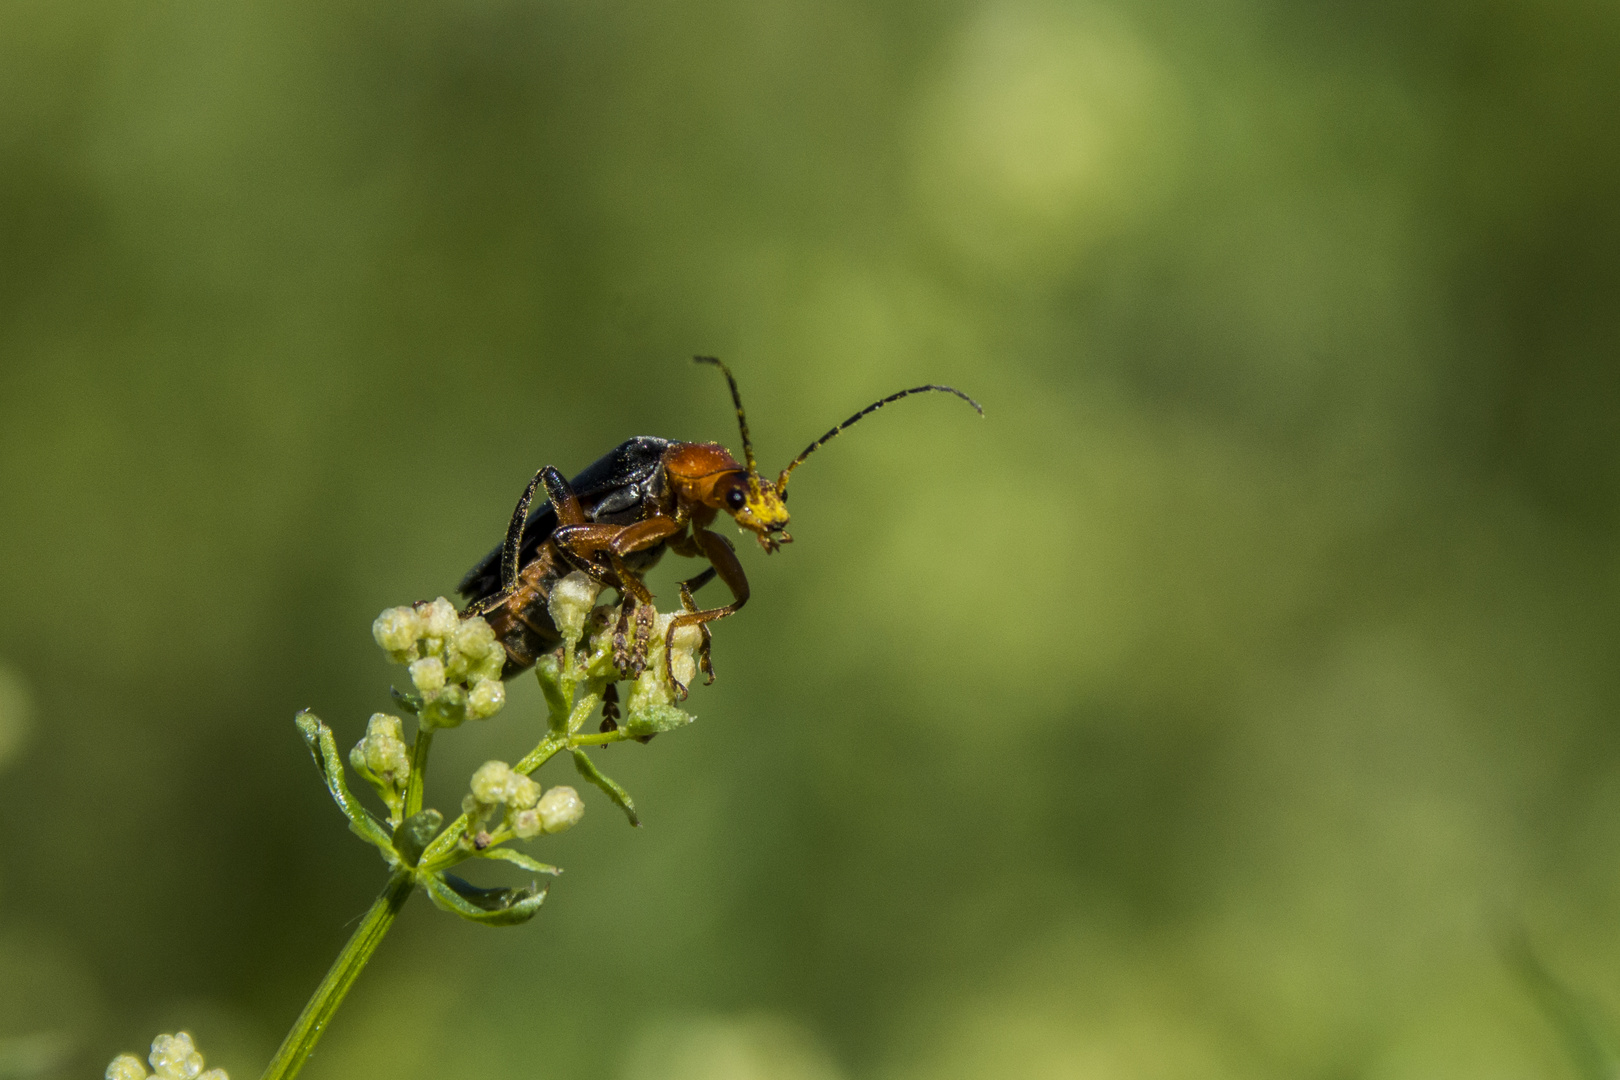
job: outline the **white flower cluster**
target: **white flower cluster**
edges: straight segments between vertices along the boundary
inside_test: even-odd
[[[433,727],[455,727],[468,719],[486,719],[500,710],[506,700],[501,675],[507,656],[488,624],[480,617],[461,619],[452,603],[442,597],[431,602],[387,609],[373,623],[373,637],[395,662],[407,665],[414,686],[422,701],[420,716],[423,723]]]
[[[574,788],[566,786],[557,786],[543,792],[540,784],[528,776],[514,770],[504,761],[488,761],[472,776],[471,791],[463,800],[463,809],[476,824],[500,805],[507,806],[506,822],[517,837],[527,839],[545,833],[558,833],[571,827],[583,817],[584,805]]]
[[[149,1061],[155,1072],[148,1074],[140,1059],[130,1054],[121,1054],[109,1064],[105,1073],[106,1080],[170,1080],[228,1080],[227,1072],[218,1068],[203,1072],[204,1060],[188,1033],[182,1031],[174,1035],[165,1034],[158,1036],[152,1043]]]
[[[350,765],[358,774],[370,782],[393,810],[405,791],[411,770],[410,751],[403,737],[403,726],[401,718],[381,713],[374,713],[368,723],[366,734],[352,749],[349,756]]]

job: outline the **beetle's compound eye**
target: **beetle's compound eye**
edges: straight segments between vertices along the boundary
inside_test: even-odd
[[[734,511],[740,510],[746,505],[746,496],[744,492],[741,488],[733,488],[726,494],[726,502],[729,508]]]

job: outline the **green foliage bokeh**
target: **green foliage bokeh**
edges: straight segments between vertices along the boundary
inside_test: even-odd
[[[951,382],[985,403],[985,421],[944,397],[903,402],[827,448],[794,477],[794,545],[773,558],[740,543],[755,597],[715,632],[716,685],[693,693],[694,727],[601,755],[644,812],[635,832],[593,791],[584,825],[535,849],[566,869],[538,920],[512,932],[475,928],[413,902],[305,1074],[731,1080],[1570,1076],[1574,1067],[1501,952],[1518,927],[1600,1005],[1620,999],[1620,72],[1620,8],[1587,0],[1331,5],[1318,0],[584,3],[577,0],[232,3],[9,0],[0,6],[0,935],[0,1038],[59,1032],[78,1076],[181,1026],[238,1079],[255,1075],[384,876],[328,803],[290,720],[312,706],[351,744],[397,680],[367,632],[381,608],[446,593],[496,539],[525,480],[546,462],[572,472],[630,434],[736,442],[721,380],[687,357],[717,353],[736,369],[767,471],[865,402],[905,385]],[[473,767],[532,746],[542,709],[526,679],[499,718],[441,738],[428,803],[453,810]]]

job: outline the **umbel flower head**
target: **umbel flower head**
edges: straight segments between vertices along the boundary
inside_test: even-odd
[[[501,675],[507,656],[489,625],[480,617],[461,618],[450,601],[441,597],[433,601],[384,610],[373,623],[373,637],[396,663],[406,664],[416,693],[406,698],[426,726],[438,728],[456,727],[468,719],[486,719],[499,711],[506,701]]]
[[[154,1071],[148,1074],[140,1059],[131,1054],[121,1054],[110,1063],[105,1073],[106,1080],[180,1080],[229,1080],[225,1070],[217,1068],[204,1071],[204,1058],[195,1046],[189,1034],[183,1031],[175,1034],[163,1034],[154,1039],[148,1059]]]
[[[527,839],[546,833],[562,832],[577,823],[584,815],[584,805],[576,790],[568,786],[557,786],[543,792],[539,783],[502,761],[488,761],[473,774],[470,793],[463,800],[463,809],[472,824],[481,822],[498,806],[504,805],[507,809],[503,824],[518,838]]]

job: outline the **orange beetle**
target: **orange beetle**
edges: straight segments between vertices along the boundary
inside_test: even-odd
[[[633,601],[636,629],[632,639],[628,627],[632,612],[622,609],[615,641],[615,663],[632,676],[644,669],[654,601],[642,578],[667,550],[708,561],[709,567],[679,585],[685,611],[669,623],[666,647],[679,627],[703,626],[702,668],[712,682],[707,623],[737,612],[749,599],[748,581],[731,542],[709,528],[723,510],[769,553],[790,542],[785,492],[791,472],[815,450],[870,413],[904,397],[932,390],[954,394],[983,415],[978,403],[949,386],[927,385],[900,391],[867,406],[811,444],[769,484],[760,478],[736,381],[716,357],[696,357],[697,362],[718,366],[727,380],[737,414],[746,464],[717,443],[680,442],[647,436],[628,439],[569,481],[549,465],[532,478],[516,507],[504,541],[466,575],[457,589],[469,602],[461,615],[486,618],[507,651],[506,678],[523,671],[562,641],[546,606],[553,584],[576,569]],[[717,576],[731,589],[732,603],[699,610],[691,594]],[[530,515],[531,498],[543,484],[548,502]],[[666,668],[666,675],[678,699],[686,690]]]

